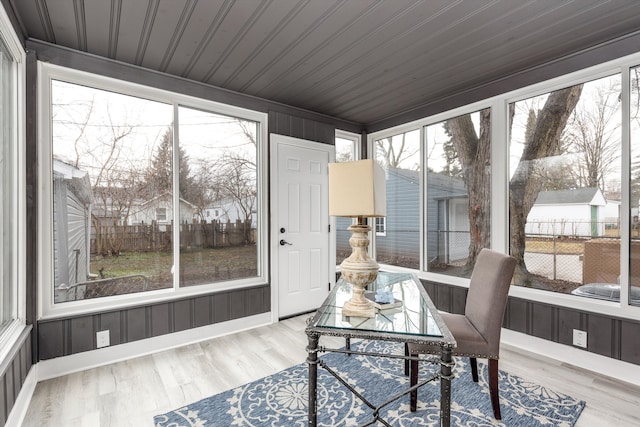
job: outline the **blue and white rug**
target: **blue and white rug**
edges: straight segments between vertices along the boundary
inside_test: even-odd
[[[305,362],[272,375],[231,390],[206,398],[170,412],[154,417],[155,427],[267,426],[272,427],[307,426],[308,372]],[[494,420],[489,394],[487,365],[479,360],[479,383],[473,383],[467,359],[456,358],[452,387],[451,424],[455,426],[549,426],[570,427],[574,425],[586,403],[501,371],[499,375],[499,388],[502,418],[501,422]],[[404,362],[399,359],[359,356],[330,353],[321,356],[329,367],[336,371],[369,400],[375,404],[384,402],[391,396],[408,388],[409,379],[404,374]],[[318,367],[318,425],[330,427],[339,426],[354,426],[371,420],[372,411],[324,369]],[[436,381],[419,388],[417,412],[410,413],[408,394],[385,408],[383,418],[393,426],[439,426],[440,384]],[[352,343],[353,348],[358,350],[402,354],[402,345],[375,341]],[[421,363],[421,378],[437,367],[426,363]]]

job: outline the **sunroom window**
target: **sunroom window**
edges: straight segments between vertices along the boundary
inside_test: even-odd
[[[256,277],[258,273],[257,231],[258,227],[258,166],[257,161],[259,126],[256,122],[180,106],[179,110],[180,166],[180,210],[189,212],[189,219],[181,220],[180,227],[181,242],[180,249],[180,286],[189,286],[233,279]],[[207,220],[206,211],[215,210],[214,219]],[[224,212],[223,218],[218,216],[218,211]]]
[[[380,138],[374,141],[374,158],[385,170],[386,181],[387,213],[385,224],[385,234],[376,236],[375,241],[375,254],[378,262],[397,266],[420,269],[420,130],[416,129]]]
[[[2,178],[0,185],[0,197],[3,201],[0,217],[0,230],[2,237],[2,243],[0,251],[0,334],[6,330],[9,325],[17,316],[17,295],[18,213],[18,182],[17,158],[20,145],[18,127],[18,76],[18,63],[4,40],[0,36],[0,132],[2,133],[0,151],[0,174]]]
[[[167,208],[172,202],[172,168],[171,147],[167,145],[172,131],[172,106],[144,99],[57,80],[51,82],[52,106],[52,185],[53,275],[54,303],[60,303],[172,287],[172,231],[167,220]]]
[[[43,248],[51,248],[42,255],[49,257],[51,274],[43,274],[42,282],[54,306],[69,306],[71,310],[96,306],[95,302],[107,297],[110,302],[168,289],[182,294],[205,291],[198,286],[212,286],[220,282],[234,282],[226,286],[244,286],[264,279],[265,252],[260,248],[265,243],[261,212],[263,180],[260,154],[265,116],[243,110],[146,88],[130,86],[111,80],[41,64],[43,84],[50,88],[42,99],[50,99],[49,110],[43,109],[43,115],[50,114],[50,147],[41,154],[49,157],[47,194],[43,196]],[[237,115],[212,112],[217,109],[242,113]]]
[[[425,127],[426,153],[426,205],[427,226],[426,235],[427,271],[459,277],[469,277],[480,249],[490,247],[491,159],[491,109],[485,109],[480,111],[451,118]]]
[[[513,103],[510,107],[510,171],[509,194],[510,252],[518,261],[514,283],[522,286],[601,299],[616,300],[609,291],[620,284],[621,128],[621,78],[618,74],[557,90]]]

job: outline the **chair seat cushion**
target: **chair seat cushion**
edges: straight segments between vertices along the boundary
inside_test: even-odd
[[[457,342],[457,346],[453,351],[454,355],[459,356],[497,359],[498,355],[490,351],[488,343],[464,315],[445,313],[447,312],[441,312],[442,317]],[[434,346],[409,343],[409,354],[418,354],[422,353],[433,354],[438,354],[440,350],[439,346]]]

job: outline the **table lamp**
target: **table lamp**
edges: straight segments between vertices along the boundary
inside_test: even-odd
[[[374,317],[375,309],[371,301],[365,298],[364,294],[366,286],[376,280],[379,267],[376,261],[369,256],[368,251],[369,242],[368,233],[371,229],[370,225],[364,224],[363,218],[382,217],[386,216],[386,183],[384,171],[378,163],[371,159],[334,163],[329,164],[328,176],[329,184],[329,215],[334,216],[357,218],[357,223],[347,228],[352,233],[349,241],[352,251],[351,255],[342,262],[340,268],[342,277],[353,286],[353,294],[351,299],[345,303],[342,309],[342,313],[347,316]]]

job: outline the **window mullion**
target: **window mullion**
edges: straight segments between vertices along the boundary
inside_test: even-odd
[[[180,286],[180,210],[179,174],[180,163],[179,124],[179,104],[173,103],[173,122],[172,137],[173,141],[172,148],[172,204],[172,214],[171,218],[172,224],[172,250],[173,264],[172,268],[173,278],[173,288],[177,290]]]

